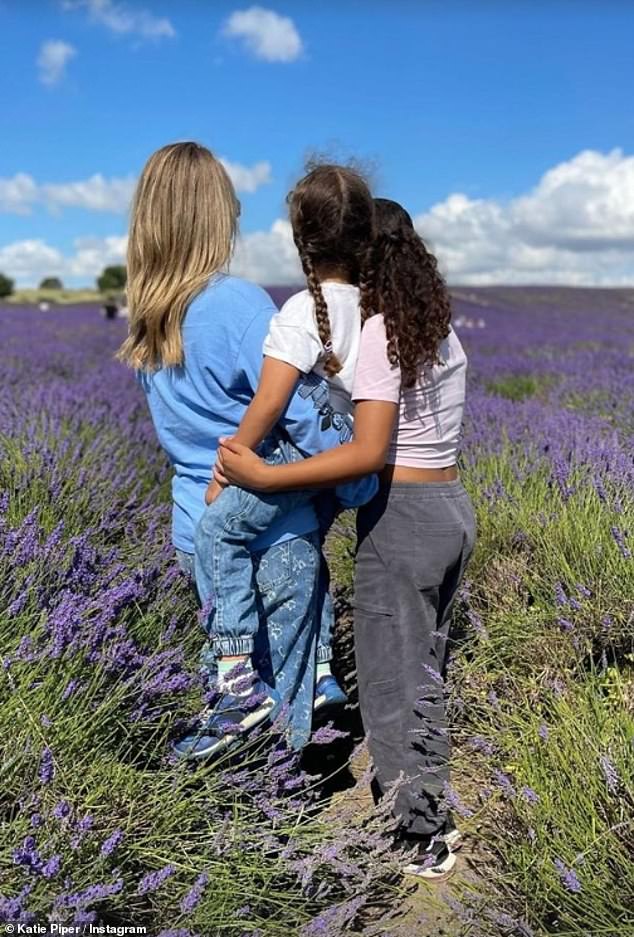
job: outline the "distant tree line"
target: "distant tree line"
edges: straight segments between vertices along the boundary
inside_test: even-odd
[[[60,278],[55,276],[50,277],[46,277],[41,281],[39,285],[39,289],[44,290],[63,290],[63,284]]]
[[[121,265],[106,266],[102,273],[97,279],[97,287],[102,292],[123,291],[126,284],[127,275],[125,266]]]
[[[122,292],[126,285],[126,268],[122,265],[111,265],[105,267],[101,274],[97,277],[96,284],[98,289],[102,292]],[[39,290],[63,290],[63,281],[58,276],[49,276],[42,279],[39,285]],[[15,284],[13,279],[0,272],[0,298],[10,296],[14,291]]]

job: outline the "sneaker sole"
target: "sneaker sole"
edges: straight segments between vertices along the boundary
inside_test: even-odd
[[[263,716],[261,709],[251,714],[240,723],[243,731],[238,734],[228,734],[218,738],[214,744],[195,751],[181,751],[173,748],[173,753],[179,758],[185,760],[202,760],[224,752],[231,747],[235,746],[250,731],[271,722],[271,716],[276,706],[276,702],[271,700],[271,705]]]
[[[457,859],[452,852],[447,859],[439,865],[426,868],[421,864],[411,863],[406,866],[402,869],[403,874],[429,881],[441,882],[447,880],[454,872]]]
[[[313,712],[323,711],[323,710],[343,708],[348,701],[347,698],[338,700],[331,700],[324,693],[314,699]]]

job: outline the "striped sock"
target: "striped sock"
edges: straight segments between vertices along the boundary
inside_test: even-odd
[[[332,674],[330,661],[326,661],[324,662],[318,662],[316,670],[316,681],[320,680],[322,677],[327,676]]]
[[[219,657],[217,661],[218,685],[220,690],[239,696],[246,696],[250,694],[249,678],[254,673],[250,654],[245,655],[231,655]]]

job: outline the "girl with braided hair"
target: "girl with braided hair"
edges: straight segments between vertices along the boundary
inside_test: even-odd
[[[234,437],[237,442],[255,450],[273,434],[277,440],[275,451],[259,451],[274,463],[297,460],[309,454],[296,437],[291,445],[277,427],[294,393],[312,401],[321,418],[322,430],[337,429],[340,444],[352,438],[352,387],[360,339],[361,319],[359,282],[364,258],[373,240],[374,201],[363,177],[354,170],[337,165],[316,165],[289,194],[290,222],[308,287],[290,298],[272,319],[263,347],[264,358],[256,392]],[[206,493],[207,507],[196,532],[196,577],[215,598],[208,626],[224,701],[229,700],[238,715],[250,708],[248,675],[253,672],[253,656],[260,618],[253,579],[252,546],[280,517],[316,501],[322,542],[336,512],[333,494],[302,490],[265,496],[231,487],[225,491],[212,481]],[[328,570],[322,556],[320,586],[314,613],[320,622],[316,653],[316,675],[313,711],[322,711],[345,704],[347,698],[331,671],[334,612],[328,589]],[[378,488],[375,476],[360,483],[336,491],[343,506],[356,507],[372,498]],[[217,745],[205,748],[211,753],[224,747],[225,740],[220,733]]]
[[[355,648],[360,705],[380,795],[398,781],[394,811],[400,822],[400,840],[413,844],[414,852],[404,872],[428,879],[444,879],[452,872],[460,839],[447,810],[449,747],[444,691],[452,606],[475,541],[474,512],[456,468],[465,398],[466,356],[450,324],[450,300],[435,259],[415,230],[409,214],[394,201],[376,199],[376,237],[362,280],[363,330],[353,393],[356,403],[353,442],[292,465],[266,466],[250,451],[228,440],[221,445],[216,471],[221,479],[270,493],[297,488],[332,486],[374,471],[380,472],[380,492],[358,512],[354,613]]]

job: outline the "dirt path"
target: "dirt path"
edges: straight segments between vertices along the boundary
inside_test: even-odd
[[[368,937],[459,937],[463,932],[462,926],[450,906],[452,899],[458,899],[461,886],[474,883],[476,876],[470,864],[470,851],[468,841],[458,855],[458,862],[455,872],[447,882],[432,884],[406,879],[404,883],[407,889],[411,880],[411,887],[404,904],[395,917],[390,912],[367,931]],[[334,794],[325,812],[342,821],[347,816],[368,812],[373,802],[369,784],[365,781],[369,760],[366,746],[361,746],[349,763],[349,787]]]

